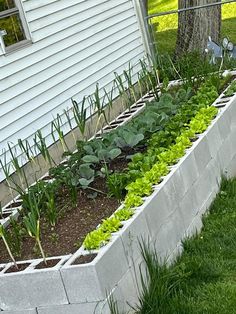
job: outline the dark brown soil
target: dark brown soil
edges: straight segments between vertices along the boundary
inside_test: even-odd
[[[43,261],[38,264],[35,268],[36,269],[41,269],[50,268],[56,266],[60,260],[61,259],[54,259],[50,260],[47,260],[47,261],[46,265],[44,261]]]
[[[42,246],[47,257],[70,254],[75,252],[81,245],[86,235],[97,227],[102,221],[104,219],[110,216],[116,210],[120,203],[116,199],[107,197],[106,183],[104,179],[98,178],[93,186],[95,188],[104,192],[104,194],[99,193],[95,199],[87,198],[92,191],[80,190],[78,193],[78,205],[72,209],[70,199],[66,190],[61,191],[61,195],[58,199],[58,205],[61,210],[61,216],[55,227],[51,227],[45,220],[41,220],[41,238]],[[16,257],[16,260],[24,260],[36,258],[41,258],[41,255],[33,239],[25,235],[21,252],[21,256]],[[0,240],[0,263],[4,263],[9,261],[9,256],[1,238]]]
[[[31,263],[27,263],[18,265],[17,264],[18,268],[15,267],[15,265],[13,265],[9,268],[8,269],[5,273],[10,273],[19,272],[25,270],[30,264]]]
[[[98,254],[90,254],[86,255],[82,255],[75,260],[72,264],[72,265],[76,265],[89,263],[93,261],[97,255]]]

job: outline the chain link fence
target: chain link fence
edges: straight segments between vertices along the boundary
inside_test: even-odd
[[[219,4],[214,3],[218,0],[208,1],[196,1],[197,5],[194,7],[178,10],[178,0],[149,0],[149,7],[147,19],[150,31],[151,43],[157,54],[181,55],[191,49],[195,45],[196,35],[203,40],[197,45],[205,45],[201,48],[207,48],[207,42],[208,36],[213,36],[212,40],[221,47],[224,36],[225,37],[236,46],[236,1],[223,1]],[[209,41],[208,44],[212,47]],[[186,24],[184,28],[183,24]]]

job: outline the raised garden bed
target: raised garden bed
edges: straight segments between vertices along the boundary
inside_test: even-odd
[[[187,143],[187,147],[181,148],[177,156],[173,157],[174,163],[179,160],[177,164],[170,168],[172,159],[168,160],[167,167],[158,168],[159,174],[150,173],[153,167],[148,169],[149,174],[154,176],[150,190],[145,195],[137,191],[137,186],[130,185],[128,190],[136,193],[136,200],[144,199],[134,211],[132,202],[128,209],[132,209],[132,217],[126,221],[122,220],[116,231],[111,233],[111,238],[108,244],[98,250],[93,250],[94,241],[86,241],[91,244],[90,250],[83,246],[71,256],[67,255],[59,258],[59,262],[50,269],[37,269],[42,259],[30,261],[30,265],[21,272],[13,273],[5,273],[11,267],[12,263],[0,265],[0,302],[0,308],[6,310],[38,308],[38,313],[74,313],[80,310],[84,313],[92,313],[91,309],[96,307],[96,303],[100,302],[98,306],[104,307],[102,313],[106,313],[107,305],[102,303],[108,293],[127,294],[132,297],[136,295],[134,267],[141,259],[136,239],[142,235],[150,239],[163,257],[168,254],[171,259],[181,247],[180,242],[184,235],[193,233],[197,227],[201,228],[201,215],[206,209],[218,189],[217,180],[220,180],[221,174],[226,168],[231,174],[234,170],[235,153],[233,147],[235,139],[235,121],[236,115],[235,96],[231,95],[227,99],[223,93],[214,103],[214,107],[220,107],[219,112],[209,128],[201,135],[196,137],[191,134],[192,144]],[[213,112],[204,123],[205,128],[217,112]],[[164,152],[172,151],[176,144],[174,140]],[[155,163],[159,167],[160,162],[164,163],[165,153]],[[198,115],[198,109],[188,122],[189,123]],[[186,130],[182,128],[182,132],[178,133],[177,137],[183,135]],[[151,182],[146,182],[144,187],[148,187]],[[212,111],[202,111],[206,115]],[[111,212],[118,206],[116,202]],[[186,154],[181,157],[186,148]],[[104,238],[98,246],[104,243]],[[221,100],[224,99],[224,107]],[[137,180],[143,177],[137,176]],[[58,257],[52,257],[53,261]],[[188,210],[194,207],[193,211]]]

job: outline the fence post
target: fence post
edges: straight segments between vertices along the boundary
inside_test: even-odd
[[[145,51],[147,56],[151,58],[151,60],[155,61],[155,54],[149,30],[149,27],[148,23],[147,14],[146,10],[144,6],[143,0],[133,0],[134,6],[136,10],[137,15],[141,33]]]

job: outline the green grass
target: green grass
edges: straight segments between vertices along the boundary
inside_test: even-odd
[[[174,265],[168,268],[164,265],[160,266],[158,262],[158,257],[156,253],[151,253],[147,247],[143,246],[143,252],[150,277],[149,285],[143,284],[143,291],[140,297],[141,305],[136,312],[140,314],[212,314],[232,314],[236,313],[236,248],[235,244],[236,236],[236,179],[227,181],[223,180],[221,187],[221,191],[216,198],[210,209],[210,214],[204,220],[204,227],[201,233],[184,242],[184,252]]]
[[[174,50],[176,41],[178,22],[178,15],[176,14],[152,18],[151,22],[153,26],[155,34],[155,39],[157,43],[158,51],[162,53],[172,53]],[[222,32],[221,37],[228,36],[236,45],[236,34],[235,30],[236,26],[236,3],[231,4],[227,4],[223,5],[222,12]],[[178,0],[149,0],[149,14],[168,11],[177,9],[178,4]]]

